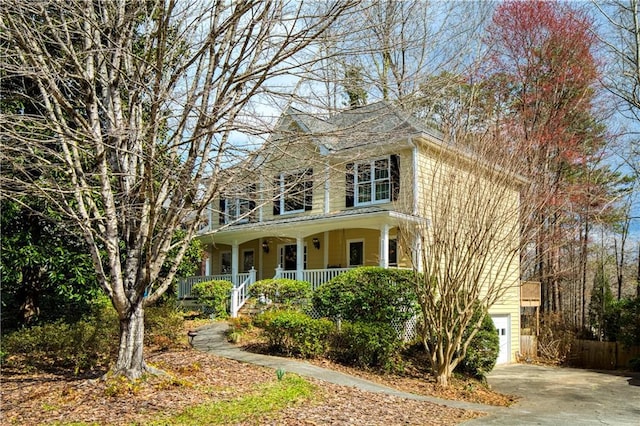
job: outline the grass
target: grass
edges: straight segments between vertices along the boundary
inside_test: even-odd
[[[316,387],[297,375],[288,374],[281,380],[264,384],[248,395],[234,400],[203,404],[188,408],[177,415],[150,423],[154,425],[176,424],[183,425],[197,425],[234,424],[251,420],[256,421],[281,410],[290,405],[310,400]]]

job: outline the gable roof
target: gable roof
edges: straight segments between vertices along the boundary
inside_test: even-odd
[[[470,162],[477,163],[486,168],[499,170],[514,177],[515,182],[522,184],[526,182],[525,178],[516,173],[503,170],[498,165],[493,165],[482,159],[468,147],[453,145],[446,142],[442,133],[385,100],[346,110],[325,119],[312,115],[290,107],[286,114],[299,125],[302,130],[311,136],[314,143],[324,148],[330,155],[354,148],[365,148],[386,145],[418,136],[430,136],[432,144],[450,154]]]
[[[325,119],[308,114],[291,107],[287,110],[287,115],[300,126],[303,131],[314,136],[316,143],[320,144],[330,152],[338,152],[346,149],[384,144],[407,138],[421,133],[430,135],[442,141],[442,134],[436,130],[425,125],[386,101],[380,101],[371,104],[346,110]]]

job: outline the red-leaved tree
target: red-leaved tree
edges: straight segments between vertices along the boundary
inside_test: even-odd
[[[602,211],[607,204],[607,197],[597,199],[583,194],[602,194],[594,186],[607,184],[590,178],[601,174],[593,173],[594,161],[601,156],[605,140],[604,127],[599,121],[595,105],[595,86],[599,76],[598,64],[592,53],[596,41],[591,31],[592,23],[588,17],[568,4],[545,1],[510,1],[499,4],[495,12],[486,39],[490,54],[484,70],[483,79],[494,82],[492,94],[499,102],[496,106],[500,111],[500,130],[511,149],[522,152],[522,170],[535,188],[532,200],[524,200],[544,207],[536,211],[535,227],[525,230],[525,237],[531,239],[531,252],[527,254],[536,258],[533,269],[525,272],[526,277],[542,281],[544,305],[547,310],[561,311],[563,303],[562,284],[569,276],[585,275],[575,273],[576,264],[563,263],[564,255],[578,246],[579,258],[586,261],[586,243],[593,215]]]

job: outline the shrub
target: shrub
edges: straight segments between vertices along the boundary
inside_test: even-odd
[[[378,267],[361,267],[349,271],[336,277],[318,288],[313,295],[313,306],[321,316],[334,318],[338,317],[348,321],[360,321],[391,324],[404,322],[414,316],[417,311],[417,301],[414,291],[414,272],[405,270],[385,269]]]
[[[272,350],[289,355],[297,355],[306,358],[316,357],[325,353],[328,347],[329,338],[334,328],[333,323],[326,319],[313,319],[302,312],[291,310],[283,310],[279,311],[270,311],[260,315],[257,323],[264,327],[264,333]]]
[[[184,318],[182,312],[172,306],[168,305],[155,306],[146,308],[144,317],[145,325],[145,344],[154,344],[165,350],[179,345],[184,335]]]
[[[627,347],[640,345],[640,297],[633,298],[624,298],[618,302],[619,318],[619,329],[617,333],[617,340],[622,343],[624,347]]]
[[[252,321],[250,317],[244,316],[240,316],[238,317],[229,319],[229,327],[225,334],[229,342],[234,343],[238,343],[241,339],[244,334],[250,331],[253,327]]]
[[[378,367],[387,370],[396,369],[398,356],[402,345],[395,330],[390,324],[384,323],[354,322],[343,322],[340,330],[333,338],[331,354],[333,358],[342,363],[362,367]]]
[[[212,317],[217,318],[226,318],[229,312],[228,308],[230,297],[230,293],[233,288],[233,284],[231,282],[222,280],[214,280],[212,281],[202,282],[197,284],[192,287],[192,293],[197,299],[198,303],[204,305],[206,310],[211,313]]]
[[[570,352],[576,338],[575,331],[571,325],[562,320],[560,314],[548,313],[541,316],[541,321],[540,332],[537,341],[538,353],[541,358],[548,362],[558,364],[564,363]]]
[[[493,321],[489,315],[485,314],[484,318],[478,331],[471,341],[468,347],[464,358],[458,366],[457,370],[465,373],[474,377],[484,379],[486,375],[494,368],[499,354],[499,337]],[[472,318],[472,323],[476,321],[483,312],[478,309]],[[465,341],[473,330],[467,329],[464,334],[463,338]]]
[[[60,320],[54,322],[23,329],[3,337],[3,350],[7,352],[7,362],[16,362],[23,365],[45,370],[61,368],[65,369],[72,368],[76,374],[88,370],[108,365],[112,351],[118,347],[113,343],[118,341],[118,323],[115,311],[109,307],[103,307],[85,318],[73,323],[67,323]]]
[[[629,366],[631,370],[632,371],[636,372],[640,372],[640,357],[633,357],[629,362]]]
[[[310,282],[281,278],[272,278],[258,281],[252,284],[249,289],[250,293],[255,297],[263,297],[277,304],[282,304],[286,305],[299,304],[303,303],[310,298],[312,293]]]

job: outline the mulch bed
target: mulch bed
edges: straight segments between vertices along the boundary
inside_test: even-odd
[[[235,399],[244,395],[257,384],[277,380],[273,370],[242,363],[189,349],[182,349],[163,352],[154,352],[147,355],[148,362],[170,373],[172,377],[152,377],[132,388],[127,382],[114,380],[105,381],[95,377],[80,377],[51,373],[28,373],[4,368],[2,373],[0,424],[32,425],[62,422],[84,422],[90,424],[111,425],[140,424],[179,412],[187,407],[203,403]],[[318,388],[316,401],[294,405],[279,412],[269,419],[256,419],[246,424],[303,425],[447,425],[456,424],[482,414],[474,412],[390,396],[365,392],[354,388],[336,385],[310,379]]]
[[[181,347],[166,351],[148,348],[146,358],[148,363],[167,372],[169,376],[152,376],[132,386],[125,380],[101,380],[104,370],[75,377],[67,371],[51,372],[25,371],[3,366],[0,378],[0,424],[31,425],[78,422],[103,425],[122,425],[143,424],[179,413],[188,407],[208,402],[226,401],[240,398],[260,384],[277,380],[274,370],[243,363],[194,350],[187,345],[185,336],[185,344]],[[309,379],[318,388],[313,402],[298,403],[274,414],[269,418],[254,419],[244,424],[303,425],[451,425],[483,415],[482,413],[437,405],[427,402],[362,391],[355,388]],[[406,392],[495,405],[509,405],[515,398],[496,393],[477,381],[454,379],[450,388],[444,390],[437,387],[433,378],[421,366],[423,361],[416,359],[408,364],[404,374],[386,374],[346,367],[326,359],[317,359],[310,362],[326,367],[371,380]],[[249,346],[258,351],[265,349],[258,338],[252,338]]]

